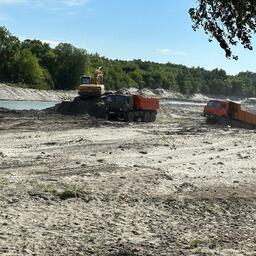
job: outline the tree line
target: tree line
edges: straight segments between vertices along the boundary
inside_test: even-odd
[[[129,61],[113,60],[103,57],[98,54],[89,54],[86,50],[77,48],[70,44],[66,43],[60,43],[57,47],[52,48],[46,43],[36,40],[28,40],[21,41],[10,33],[5,27],[0,27],[0,82],[15,84],[25,85],[31,88],[42,89],[58,89],[65,90],[76,89],[79,84],[80,76],[84,74],[92,75],[95,69],[100,66],[103,66],[104,72],[104,82],[107,89],[115,90],[124,87],[151,88],[151,89],[160,88],[176,91],[185,94],[203,93],[214,94],[249,96],[256,96],[256,73],[248,72],[242,72],[235,76],[227,75],[225,71],[221,69],[216,69],[209,71],[199,67],[188,68],[182,65],[176,65],[171,63],[163,64],[153,62],[138,60]]]

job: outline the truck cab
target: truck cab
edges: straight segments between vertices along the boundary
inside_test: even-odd
[[[216,116],[223,117],[228,115],[228,111],[229,107],[228,107],[229,105],[227,100],[210,100],[204,108],[204,115],[207,116]]]
[[[106,111],[108,114],[108,119],[115,118],[127,119],[126,118],[126,113],[132,110],[133,108],[133,97],[129,95],[122,95],[116,94],[112,94],[107,96],[105,101]]]
[[[227,100],[210,100],[207,104],[204,109],[204,115],[207,119],[206,118],[207,123],[214,123],[227,124],[232,126],[248,128],[255,128],[256,126],[256,114],[246,111],[245,112],[242,108],[241,103],[231,101]]]
[[[111,94],[106,97],[105,102],[106,110],[106,114],[108,119],[116,118],[126,120],[124,121],[132,122],[141,120],[143,122],[154,122],[156,119],[157,111],[159,108],[159,99],[151,98],[146,98],[142,96],[138,95]]]

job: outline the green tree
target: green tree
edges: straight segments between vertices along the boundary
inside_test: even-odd
[[[60,44],[54,49],[38,40],[26,40],[20,43],[18,39],[10,34],[4,27],[0,28],[0,82],[26,83],[33,88],[40,88],[73,89],[77,87],[79,83],[79,77],[85,73],[92,76],[96,67],[103,66],[104,72],[104,82],[107,89],[116,89],[133,86],[140,88],[160,88],[169,89],[181,92],[185,94],[191,94],[199,92],[215,94],[231,94],[251,96],[256,96],[256,73],[248,72],[242,72],[235,76],[227,75],[225,71],[220,69],[216,69],[209,71],[202,68],[188,68],[184,66],[170,63],[164,64],[139,60],[130,61],[112,60],[108,59],[97,54],[88,54],[85,50],[79,49],[69,44]]]
[[[21,52],[20,58],[18,63],[18,67],[19,81],[26,83],[31,85],[31,87],[39,89],[50,89],[52,85],[52,82],[51,77],[46,69],[42,68],[39,64],[37,57],[34,55],[32,53],[29,49],[23,49]]]
[[[4,27],[0,27],[0,80],[3,82],[16,82],[17,80],[17,74],[16,72],[17,62],[19,58],[20,50],[20,43],[17,37],[11,35],[9,31]]]
[[[55,63],[56,73],[54,78],[55,88],[60,89],[74,89],[78,87],[79,83],[80,76],[84,74],[86,68],[86,64],[88,61],[88,57],[85,50],[80,49],[76,48],[70,44],[62,43],[57,46],[54,51],[56,55]]]

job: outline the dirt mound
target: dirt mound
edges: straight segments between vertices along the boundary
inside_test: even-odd
[[[103,100],[99,98],[88,99],[84,99],[79,97],[75,97],[74,101],[70,102],[65,101],[61,103],[55,107],[58,114],[59,113],[65,115],[82,115],[87,114],[93,117],[100,118],[105,118],[105,105]]]
[[[4,108],[0,108],[0,118],[9,117],[32,117],[41,116],[49,113],[45,112],[43,111],[45,110],[15,110]]]
[[[243,102],[243,103],[248,104],[252,104],[256,105],[256,98],[248,98],[244,101]]]
[[[140,95],[146,97],[157,97],[157,94],[152,91],[152,90],[144,88],[143,89],[139,89],[132,87],[130,88],[122,88],[117,91],[118,94],[131,95]]]

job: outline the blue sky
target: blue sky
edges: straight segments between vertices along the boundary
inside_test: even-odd
[[[44,40],[54,46],[59,42],[68,42],[80,48],[84,48],[93,53],[97,52],[106,57],[130,60],[135,59],[149,60],[163,63],[168,62],[190,66],[200,66],[208,69],[223,68],[230,74],[235,74],[241,71],[249,71],[256,72],[256,49],[252,51],[245,50],[241,47],[234,48],[235,53],[239,55],[239,61],[227,60],[222,49],[215,43],[209,43],[203,31],[194,32],[191,27],[192,24],[188,14],[188,8],[195,5],[195,0],[0,0],[0,24],[5,26],[13,34],[22,39],[27,38]]]

